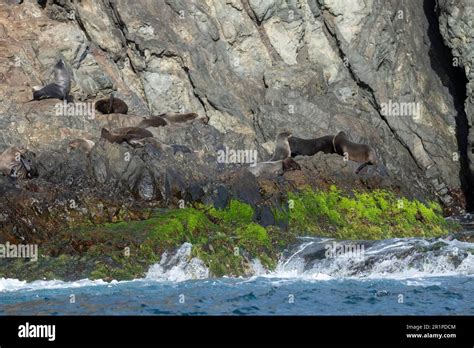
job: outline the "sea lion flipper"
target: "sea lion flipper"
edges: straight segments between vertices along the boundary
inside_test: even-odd
[[[359,174],[362,169],[363,169],[371,163],[368,162],[366,162],[362,164],[356,169],[355,174]]]
[[[113,91],[110,95],[108,105],[107,113],[109,114],[113,112],[113,104],[114,100]]]
[[[25,169],[28,173],[31,172],[31,167],[26,159],[22,156],[20,156],[20,160],[23,165]]]

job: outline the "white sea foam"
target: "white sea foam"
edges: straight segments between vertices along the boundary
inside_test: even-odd
[[[334,279],[356,279],[360,280],[381,279],[412,280],[408,285],[429,284],[425,278],[445,276],[474,276],[474,265],[473,244],[454,240],[425,240],[416,238],[387,240],[376,242],[365,249],[365,254],[348,257],[344,256],[329,258],[311,258],[311,249],[327,243],[328,239],[306,239],[288,256],[279,262],[275,270],[270,272],[264,268],[260,261],[256,259],[251,261],[253,277],[243,279],[244,283],[259,277],[271,278],[282,282],[298,280],[323,281]],[[179,248],[173,252],[163,254],[160,262],[151,266],[145,278],[134,280],[147,282],[160,281],[179,282],[196,279],[205,279],[210,277],[210,272],[203,261],[191,256],[192,244],[185,243]],[[92,280],[86,279],[69,282],[54,280],[49,281],[41,280],[30,282],[11,279],[0,278],[0,292],[23,290],[74,288],[93,286],[114,286],[122,282],[113,281],[109,283],[102,280]]]
[[[275,278],[289,278],[307,280],[354,279],[396,279],[401,280],[406,279],[460,275],[469,276],[474,275],[474,257],[472,253],[473,244],[455,240],[451,241],[445,240],[427,240],[411,238],[376,242],[373,246],[369,247],[364,254],[353,257],[346,257],[324,258],[311,260],[311,252],[307,253],[307,249],[317,245],[310,242],[305,243],[298,247],[293,254],[278,264],[275,271],[267,273],[264,277]]]
[[[137,279],[133,281],[167,281],[178,282],[193,279],[202,279],[209,278],[209,271],[202,260],[191,257],[191,253],[192,245],[189,243],[185,243],[173,253],[164,253],[160,262],[151,266],[144,279]],[[131,282],[129,281],[118,281],[106,282],[102,280],[94,280],[84,279],[76,281],[67,282],[59,280],[39,280],[31,282],[22,281],[15,279],[0,278],[0,292],[5,292],[23,290],[27,291],[32,290],[53,289],[76,288],[91,286],[114,286],[121,283]]]
[[[0,278],[0,292],[4,292],[22,290],[29,290],[50,289],[73,288],[78,288],[82,287],[103,285],[114,286],[120,282],[114,281],[110,282],[106,282],[102,280],[94,280],[84,279],[75,281],[67,282],[59,280],[38,280],[31,282],[21,281],[16,279],[6,278]]]
[[[146,280],[161,280],[179,282],[194,279],[202,279],[209,278],[209,270],[205,265],[203,261],[197,258],[191,257],[192,245],[189,243],[185,243],[175,252],[170,254],[170,253],[165,252],[162,257],[160,263],[151,266],[146,276]]]

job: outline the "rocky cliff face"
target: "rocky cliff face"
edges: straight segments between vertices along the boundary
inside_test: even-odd
[[[300,174],[289,173],[282,177],[293,185],[317,184],[318,180],[349,187],[386,185],[425,199],[438,199],[447,207],[463,207],[462,190],[470,203],[472,191],[472,115],[472,7],[468,1],[433,1],[389,0],[306,0],[268,1],[264,0],[191,1],[173,0],[132,2],[124,0],[91,1],[55,0],[41,1],[3,1],[0,8],[0,149],[15,144],[23,144],[36,153],[41,177],[29,185],[54,202],[75,197],[91,189],[109,196],[126,192],[127,199],[168,202],[173,198],[219,197],[219,184],[229,189],[229,182],[239,182],[232,192],[259,201],[261,192],[249,173],[239,174],[238,167],[216,163],[216,151],[225,147],[258,150],[259,161],[267,160],[273,150],[273,140],[279,131],[287,128],[296,136],[307,138],[345,131],[355,141],[369,144],[375,148],[388,177],[380,178],[380,172],[371,167],[363,177],[352,175],[355,165],[330,155],[301,159],[303,170]],[[164,128],[153,131],[155,136],[166,143],[178,143],[190,146],[197,153],[151,158],[150,149],[136,149],[99,142],[90,156],[65,152],[68,141],[79,137],[98,141],[101,127],[114,128],[136,125],[142,118],[168,111],[196,113],[210,117],[209,125],[191,125],[177,129]],[[33,87],[48,82],[48,72],[58,58],[63,56],[74,76],[72,92],[77,102],[93,102],[113,91],[129,104],[129,115],[96,115],[92,118],[74,114],[57,116],[55,106],[58,101],[50,100],[30,102]],[[3,192],[30,191],[31,187],[14,187],[5,181]],[[461,73],[446,60],[451,55],[460,58]]]
[[[458,145],[461,153],[462,178],[465,184],[466,191],[474,192],[474,128],[472,127],[474,120],[474,99],[473,95],[474,87],[474,67],[473,63],[474,51],[473,41],[474,35],[473,25],[474,7],[474,2],[470,1],[440,1],[439,6],[436,10],[439,15],[439,28],[445,44],[451,49],[452,55],[447,57],[451,58],[450,65],[458,70],[451,71],[455,79],[450,89],[455,97],[455,103],[458,113],[457,120],[457,131]],[[472,195],[467,195],[468,205],[471,210],[474,204]]]

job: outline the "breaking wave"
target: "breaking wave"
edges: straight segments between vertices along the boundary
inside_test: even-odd
[[[297,278],[323,280],[338,278],[374,279],[382,278],[391,279],[404,279],[424,277],[463,275],[474,275],[474,245],[470,243],[439,238],[429,239],[415,238],[391,239],[376,241],[336,241],[331,239],[315,238],[305,238],[303,243],[298,246],[283,259],[279,263],[274,272],[267,273],[265,277],[284,278]]]
[[[273,272],[266,271],[258,259],[252,260],[253,278],[258,277],[301,280],[361,279],[414,279],[432,277],[463,275],[467,276],[474,275],[474,244],[450,238],[401,238],[376,241],[337,241],[325,238],[302,238],[301,243],[284,255]],[[210,272],[202,260],[191,256],[191,243],[184,243],[180,248],[163,254],[160,262],[151,266],[144,278],[131,281],[132,282],[142,281],[149,282],[157,281],[180,282],[190,280],[210,278]],[[114,286],[126,282],[95,280],[86,279],[68,282],[57,280],[41,280],[29,282],[12,279],[0,278],[0,292],[27,290],[73,288],[92,286]]]

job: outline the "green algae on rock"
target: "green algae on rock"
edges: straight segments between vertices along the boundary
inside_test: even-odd
[[[143,277],[151,265],[159,261],[163,252],[175,249],[187,242],[193,245],[192,256],[201,259],[209,269],[211,276],[241,276],[252,274],[252,261],[258,258],[267,269],[274,269],[281,253],[301,236],[331,237],[338,239],[379,239],[401,237],[436,237],[457,230],[458,226],[443,219],[441,207],[436,203],[431,202],[423,203],[397,196],[392,192],[380,190],[344,193],[333,186],[327,191],[316,191],[309,189],[288,193],[288,206],[274,208],[275,220],[287,227],[271,226],[264,227],[254,222],[255,212],[251,205],[233,199],[225,209],[219,209],[201,204],[188,208],[158,211],[146,220],[95,225],[91,224],[64,229],[39,245],[40,254],[37,263],[18,259],[0,261],[0,277],[16,278],[29,280],[40,279],[55,279],[72,280],[84,278],[112,280],[127,280]]]

